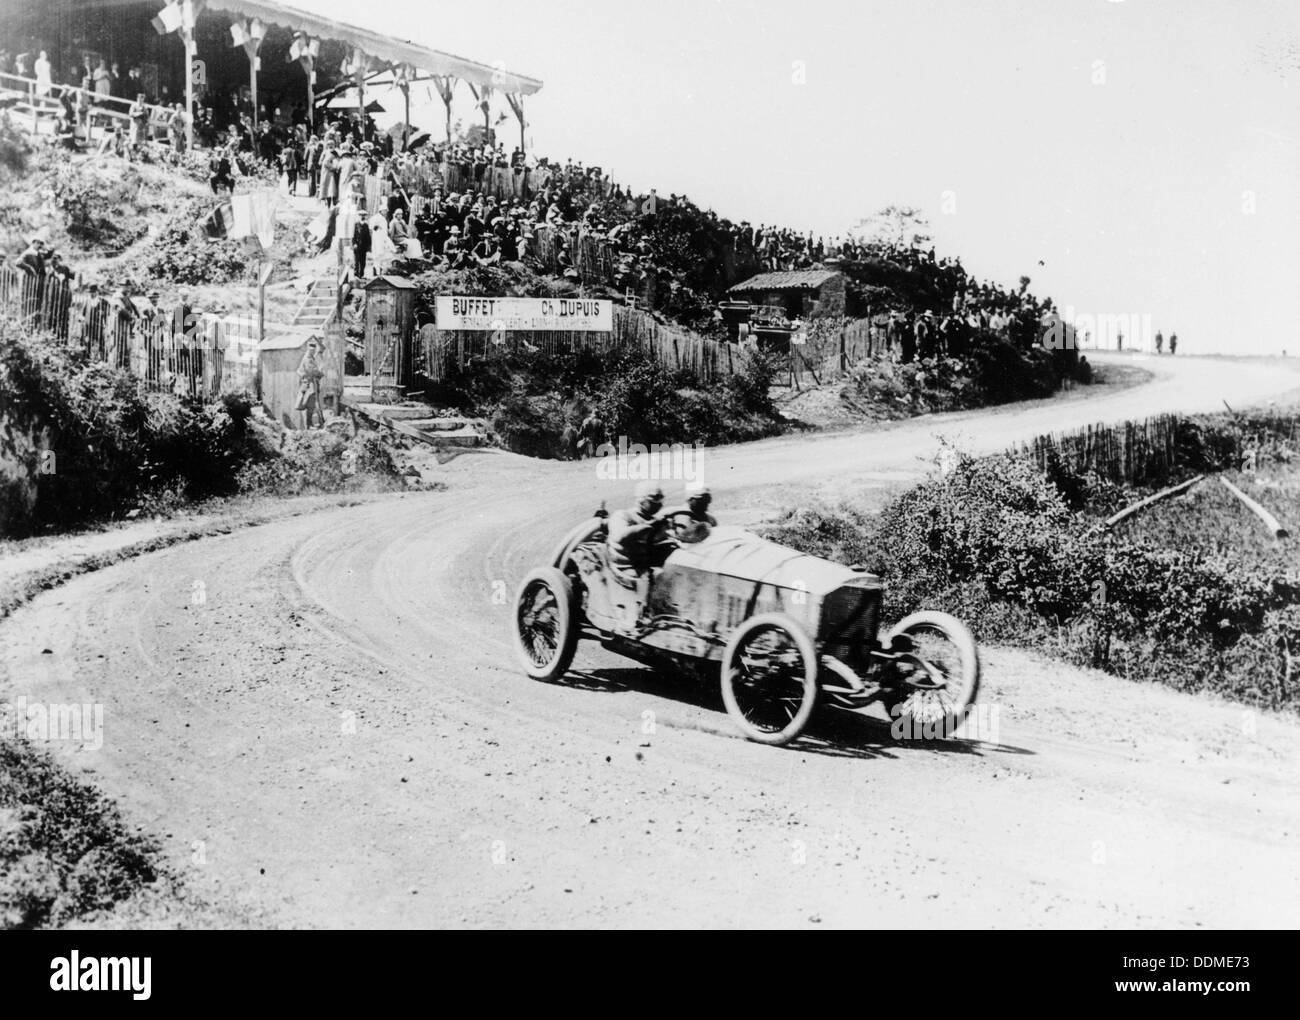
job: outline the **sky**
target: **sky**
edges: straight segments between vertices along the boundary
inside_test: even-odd
[[[1076,315],[1150,316],[1151,328],[1175,333],[1187,353],[1300,353],[1293,297],[1300,289],[1300,3],[1295,0],[769,0],[476,0],[458,4],[400,0],[362,6],[351,0],[291,0],[295,5],[541,79],[545,87],[526,104],[534,152],[600,166],[637,191],[684,194],[719,215],[839,236],[884,205],[914,205],[928,216],[939,254],[956,255],[974,275],[1012,285],[1028,274],[1033,291]],[[427,112],[435,137],[442,138],[443,110],[436,97]],[[475,122],[467,90],[456,115]],[[512,118],[501,128],[513,143],[517,129]]]

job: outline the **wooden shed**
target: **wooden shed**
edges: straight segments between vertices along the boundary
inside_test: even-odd
[[[366,282],[365,333],[365,372],[371,378],[372,400],[378,404],[400,400],[405,389],[412,386],[415,368],[412,352],[414,303],[418,288],[410,280],[395,276],[378,276]]]
[[[258,344],[258,356],[261,387],[261,401],[268,414],[287,428],[300,428],[303,416],[296,407],[299,396],[298,370],[306,353],[311,333],[281,331]]]
[[[845,314],[846,278],[838,271],[826,269],[790,270],[761,273],[730,288],[729,297],[779,309],[790,319]]]

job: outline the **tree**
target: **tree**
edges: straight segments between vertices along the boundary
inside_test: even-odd
[[[932,240],[929,223],[922,211],[914,207],[890,205],[859,221],[850,233],[858,243],[881,242],[914,248],[921,248],[929,245]]]

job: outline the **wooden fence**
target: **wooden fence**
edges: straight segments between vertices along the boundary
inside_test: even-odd
[[[206,398],[242,390],[257,392],[257,325],[251,318],[224,317],[187,311],[180,307],[156,307],[130,299],[106,298],[75,289],[68,281],[53,275],[36,276],[10,267],[0,267],[0,306],[32,330],[45,330],[61,341],[84,352],[89,358],[132,373],[145,389]]]
[[[535,332],[442,331],[426,326],[417,341],[416,362],[431,380],[440,381],[467,368],[474,359],[482,359],[519,349],[537,350],[550,355],[587,350],[605,354],[627,348],[640,349],[666,367],[683,371],[702,381],[710,381],[725,377],[742,370],[745,358],[736,345],[704,338],[660,322],[647,313],[615,304],[612,332],[539,331]]]
[[[1136,485],[1161,483],[1170,477],[1176,465],[1179,418],[1173,415],[1163,415],[1140,421],[1129,421],[1116,425],[1092,425],[1074,432],[1043,435],[1013,449],[1013,454],[1030,458],[1042,470],[1046,470],[1054,457],[1062,465],[1077,473],[1093,472],[1112,481]]]

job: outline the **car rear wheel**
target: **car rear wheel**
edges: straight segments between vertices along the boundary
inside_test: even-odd
[[[569,580],[558,568],[544,567],[531,571],[521,584],[516,602],[515,619],[516,648],[526,673],[535,679],[552,681],[563,676],[571,665],[576,649],[579,628],[574,609],[574,599]]]
[[[734,631],[724,650],[721,673],[721,691],[728,714],[747,738],[764,744],[785,745],[802,733],[816,705],[818,665],[812,642],[799,624],[785,613],[769,613],[751,617]]]
[[[947,613],[926,611],[913,614],[898,622],[886,637],[886,647],[904,654],[890,666],[890,678],[881,700],[895,726],[907,735],[926,734],[950,736],[965,719],[978,694],[981,666],[975,640],[966,625]]]

